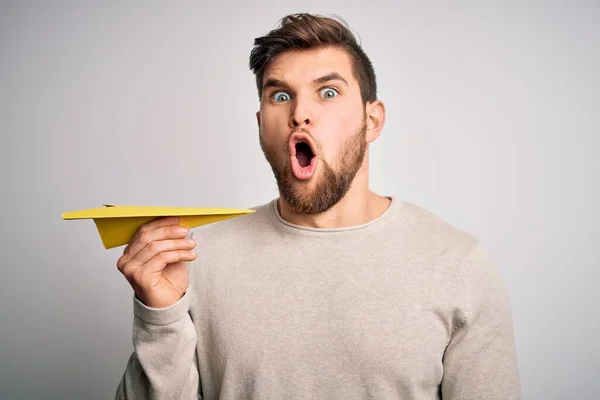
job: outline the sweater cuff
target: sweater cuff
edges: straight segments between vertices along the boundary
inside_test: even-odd
[[[134,317],[138,318],[146,323],[154,325],[168,325],[178,321],[186,317],[188,314],[190,302],[189,297],[189,289],[183,296],[182,298],[172,305],[164,308],[153,308],[147,306],[134,295]]]

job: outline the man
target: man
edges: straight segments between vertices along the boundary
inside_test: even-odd
[[[194,229],[199,243],[186,239],[189,231],[178,226],[177,218],[160,218],[141,227],[116,264],[134,288],[134,348],[115,396],[120,399],[446,399],[519,399],[520,388],[513,338],[510,303],[501,277],[477,240],[416,205],[373,193],[369,188],[369,144],[377,138],[385,123],[385,107],[377,98],[373,66],[348,29],[336,20],[305,14],[286,16],[277,29],[256,40],[249,64],[255,74],[260,102],[257,116],[260,144],[277,180],[280,197],[257,208],[253,214]]]

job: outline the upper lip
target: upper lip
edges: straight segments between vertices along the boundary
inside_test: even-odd
[[[290,152],[291,156],[296,156],[296,144],[304,142],[309,145],[314,156],[316,156],[315,146],[310,136],[305,133],[301,132],[297,132],[292,134],[289,144],[290,148]]]

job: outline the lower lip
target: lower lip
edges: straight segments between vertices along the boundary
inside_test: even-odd
[[[294,156],[292,156],[291,159],[292,170],[294,175],[297,179],[304,180],[310,179],[314,174],[316,170],[317,162],[318,161],[317,156],[313,156],[309,165],[305,167],[300,166],[298,159]]]

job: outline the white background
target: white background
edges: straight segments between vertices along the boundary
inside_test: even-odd
[[[181,3],[171,2],[2,2],[0,6],[0,184],[2,190],[0,216],[0,398],[111,399],[131,351],[132,290],[114,266],[122,249],[104,250],[92,221],[62,221],[61,212],[96,207],[105,203],[249,208],[276,197],[276,184],[259,148],[255,116],[259,102],[247,59],[255,38],[269,31],[286,13],[304,11],[340,15],[359,36],[377,71],[380,97],[389,111],[382,137],[371,148],[373,190],[421,205],[481,239],[498,264],[510,290],[524,399],[597,399],[597,375],[600,369],[599,261],[598,160],[600,109],[600,5],[592,1],[556,1],[352,2],[347,0],[287,2],[260,0],[248,2]]]

